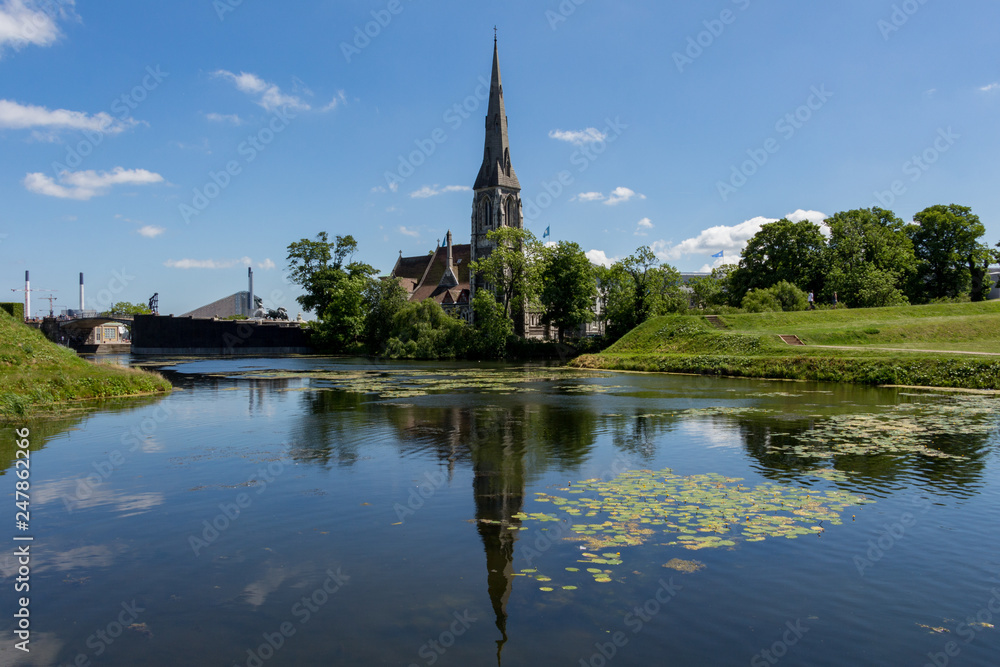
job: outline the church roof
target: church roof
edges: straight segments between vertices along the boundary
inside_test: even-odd
[[[397,279],[408,293],[410,302],[420,302],[428,298],[444,304],[462,302],[462,291],[468,292],[470,285],[469,263],[471,259],[471,244],[452,245],[453,272],[448,277],[447,256],[447,246],[440,246],[431,254],[415,257],[399,257],[390,277]]]
[[[503,187],[520,191],[520,185],[510,160],[508,129],[508,121],[506,116],[497,45],[495,41],[491,86],[488,109],[483,162],[473,189],[477,190],[495,187]]]

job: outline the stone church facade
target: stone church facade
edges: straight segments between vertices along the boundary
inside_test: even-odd
[[[485,136],[483,160],[474,185],[471,221],[471,244],[453,245],[451,231],[447,234],[445,244],[427,255],[403,258],[401,253],[390,275],[404,287],[412,303],[432,298],[447,311],[454,313],[471,323],[473,319],[472,302],[476,289],[486,288],[481,277],[471,275],[468,263],[486,258],[496,247],[487,237],[488,232],[504,227],[524,229],[524,221],[519,182],[511,162],[508,126],[497,44],[495,39],[489,100],[485,126]],[[515,333],[532,338],[548,338],[556,332],[540,323],[540,313],[529,311],[515,321]],[[586,335],[591,333],[591,325],[579,333]]]

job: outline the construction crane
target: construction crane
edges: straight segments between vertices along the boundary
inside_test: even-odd
[[[54,303],[57,297],[51,296],[46,297],[40,297],[41,299],[50,301],[50,317],[54,317]],[[51,291],[56,291],[55,289]]]

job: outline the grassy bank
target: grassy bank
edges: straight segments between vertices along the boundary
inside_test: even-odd
[[[1000,357],[947,353],[952,352],[1000,352],[1000,302],[889,308],[730,315],[720,316],[727,329],[716,329],[700,316],[668,316],[645,322],[601,354],[580,356],[571,365],[592,368],[861,383],[956,387],[978,389],[1000,389]],[[779,339],[778,334],[795,334],[808,347],[788,346]],[[829,349],[813,345],[842,346],[847,349]],[[884,347],[905,348],[893,351],[878,349]]]
[[[157,374],[139,370],[91,363],[78,357],[73,351],[51,343],[40,332],[17,321],[5,313],[0,312],[0,422],[26,417],[71,401],[170,392],[171,384]]]

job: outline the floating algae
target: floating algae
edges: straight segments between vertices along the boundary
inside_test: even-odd
[[[927,446],[936,438],[960,436],[984,436],[996,431],[998,400],[990,396],[951,396],[927,395],[935,401],[906,403],[892,406],[882,413],[846,415],[830,418],[817,424],[807,431],[793,436],[802,445],[770,445],[770,453],[788,453],[807,458],[828,458],[838,455],[913,454],[942,459],[962,459],[967,458]]]
[[[840,513],[848,506],[875,502],[842,490],[821,490],[767,482],[753,487],[745,486],[741,480],[713,473],[681,477],[666,468],[660,471],[639,470],[626,472],[609,481],[587,480],[559,490],[575,495],[568,497],[539,492],[535,500],[551,504],[554,510],[574,518],[585,512],[592,522],[572,524],[572,535],[564,539],[582,543],[578,561],[584,569],[567,566],[564,571],[584,580],[591,577],[597,583],[612,582],[613,568],[624,563],[623,549],[646,544],[665,534],[671,537],[663,545],[695,550],[736,546],[740,542],[754,542],[776,537],[792,538],[823,533],[825,525],[841,525]],[[565,520],[556,513],[521,513],[514,516],[524,523]],[[698,562],[673,559],[664,566],[694,572],[702,566]],[[833,482],[846,482],[847,474],[829,470],[810,474]],[[550,582],[552,577],[522,570],[540,581]]]
[[[299,379],[312,381],[308,390],[336,389],[350,392],[376,395],[379,399],[392,399],[416,397],[438,392],[487,391],[505,393],[515,390],[519,393],[537,391],[533,384],[560,381],[593,379],[595,375],[560,369],[537,369],[418,371],[411,369],[388,369],[377,368],[364,370],[288,371],[243,371],[223,376],[233,379],[249,380],[282,379]],[[594,383],[581,382],[563,386],[572,393],[600,393],[612,388]]]

